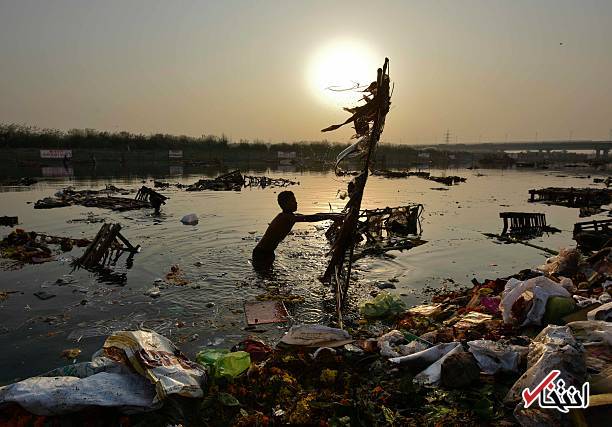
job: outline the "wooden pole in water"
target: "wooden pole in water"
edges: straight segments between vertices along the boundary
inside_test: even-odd
[[[361,181],[361,187],[358,194],[358,200],[353,207],[356,209],[355,222],[349,242],[350,248],[346,278],[342,294],[345,295],[349,287],[352,268],[352,263],[354,251],[357,229],[356,225],[359,217],[359,213],[369,171],[372,153],[379,140],[381,131],[381,112],[384,92],[382,91],[383,79],[386,73],[388,65],[388,58],[385,58],[383,68],[377,70],[377,95],[378,101],[377,115],[374,121],[372,130],[370,134],[370,140],[362,174],[364,175]],[[344,297],[342,302],[344,304]]]
[[[388,74],[388,67],[389,61],[386,57],[383,67],[377,70],[376,92],[371,100],[373,111],[364,117],[370,117],[374,115],[373,124],[368,137],[368,145],[362,172],[355,180],[355,189],[348,205],[348,211],[333,246],[331,259],[323,276],[323,280],[335,281],[335,288],[337,295],[337,308],[339,321],[342,325],[342,309],[350,281],[356,236],[361,204],[374,149],[380,138],[386,114],[388,112],[390,93]],[[348,263],[344,283],[340,284],[340,277],[339,273],[346,260]],[[338,129],[342,125],[333,125],[323,131]],[[344,124],[352,120],[348,119]]]

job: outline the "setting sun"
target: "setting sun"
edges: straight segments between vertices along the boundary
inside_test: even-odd
[[[307,76],[309,85],[320,100],[335,106],[347,106],[353,104],[360,99],[361,95],[357,92],[349,89],[359,86],[366,86],[376,78],[376,69],[380,66],[381,58],[377,58],[367,45],[353,41],[342,41],[325,46],[313,55]]]

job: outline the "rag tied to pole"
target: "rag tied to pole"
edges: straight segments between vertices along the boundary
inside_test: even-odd
[[[363,92],[363,98],[364,104],[351,108],[345,108],[351,115],[344,123],[329,126],[321,131],[325,132],[335,130],[349,123],[353,123],[356,133],[353,138],[358,140],[348,148],[339,154],[336,163],[336,174],[339,165],[345,158],[358,157],[362,159],[363,163],[361,171],[348,186],[349,199],[343,211],[345,215],[343,222],[329,252],[331,256],[328,266],[322,278],[324,282],[335,283],[336,299],[339,316],[349,286],[353,257],[356,241],[357,228],[363,194],[376,147],[380,139],[390,104],[390,94],[389,61],[386,57],[383,66],[377,70],[377,80],[369,85]]]

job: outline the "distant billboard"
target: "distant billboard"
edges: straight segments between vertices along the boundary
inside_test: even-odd
[[[424,152],[420,152],[419,154],[418,152],[418,157],[421,158],[430,158],[430,153]]]
[[[72,150],[52,149],[53,150],[41,149],[40,152],[40,158],[45,159],[55,159],[72,158]]]
[[[40,168],[43,177],[63,177],[74,176],[73,168],[67,168],[59,166],[56,167],[50,166]]]
[[[183,157],[183,151],[181,150],[170,150],[169,149],[168,154],[169,159],[182,159]]]
[[[278,159],[296,159],[296,152],[294,151],[288,152],[278,151],[277,154]]]

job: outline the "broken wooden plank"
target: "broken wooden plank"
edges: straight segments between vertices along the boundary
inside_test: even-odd
[[[88,247],[83,255],[76,262],[77,265],[87,268],[94,267],[98,265],[104,265],[107,263],[116,262],[123,251],[135,253],[139,250],[139,246],[134,247],[127,239],[120,234],[121,224],[104,224],[100,229],[93,241]],[[113,253],[115,253],[115,260],[113,261]],[[121,243],[125,243],[124,247]]]

